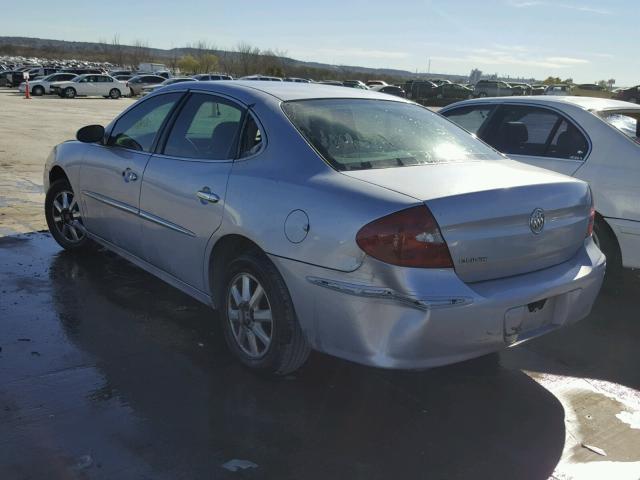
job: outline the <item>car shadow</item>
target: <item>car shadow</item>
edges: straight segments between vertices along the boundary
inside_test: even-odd
[[[488,478],[548,479],[560,458],[565,440],[564,409],[557,399],[518,368],[504,368],[495,356],[421,372],[398,372],[368,368],[316,353],[296,374],[277,379],[257,375],[240,366],[227,351],[215,312],[105,250],[83,255],[60,251],[47,234],[0,238],[1,273],[6,274],[4,313],[19,319],[12,331],[31,327],[32,349],[44,335],[50,342],[39,347],[43,357],[30,357],[1,371],[0,404],[12,405],[0,417],[7,431],[8,461],[0,462],[10,473],[63,479],[89,456],[104,478],[117,478],[125,472],[147,478],[393,478]],[[257,467],[233,473],[221,466],[233,459],[253,462]],[[36,373],[25,364],[42,359],[49,363]],[[13,361],[6,349],[3,362]],[[23,318],[32,319],[26,327]]]
[[[640,270],[625,269],[618,275],[607,278],[590,315],[578,323],[556,331],[527,343],[524,349],[536,353],[537,357],[527,357],[518,354],[518,350],[508,351],[502,354],[502,363],[508,366],[539,372],[575,377],[583,377],[603,380],[628,387],[640,391],[640,356],[637,339],[640,338],[640,317],[638,305],[638,295],[640,295]],[[542,357],[553,360],[553,362],[541,362],[536,359]]]

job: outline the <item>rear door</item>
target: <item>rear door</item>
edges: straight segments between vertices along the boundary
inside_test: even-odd
[[[115,85],[110,77],[105,75],[96,76],[98,80],[95,84],[96,91],[96,95],[104,96],[109,95],[110,90],[115,87]]]
[[[104,145],[90,143],[83,162],[80,179],[85,224],[90,232],[111,243],[137,256],[141,256],[141,237],[139,211],[140,187],[143,173],[160,132],[170,113],[183,94],[179,91],[157,96],[141,102],[121,116],[110,131],[108,139]]]
[[[518,104],[502,104],[493,117],[490,125],[481,132],[480,138],[501,152],[516,160],[552,170],[572,176],[578,168],[582,165],[589,152],[589,143],[584,133],[578,128],[574,122],[560,112],[546,107]]]
[[[76,84],[74,87],[76,90],[78,95],[90,96],[95,94],[94,81],[95,83],[95,75],[87,75],[78,82]]]
[[[190,94],[177,114],[172,127],[157,149],[158,153],[152,156],[144,173],[140,202],[140,214],[143,220],[143,246],[146,260],[150,263],[198,290],[204,290],[205,254],[207,243],[221,223],[224,210],[227,182],[236,154],[239,134],[246,108],[232,100],[204,92]]]

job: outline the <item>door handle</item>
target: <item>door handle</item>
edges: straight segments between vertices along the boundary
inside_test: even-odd
[[[137,174],[134,172],[129,168],[126,168],[122,173],[123,178],[125,182],[132,182],[137,180]]]
[[[220,199],[220,197],[214,193],[212,193],[208,187],[204,187],[204,188],[196,192],[196,196],[200,199],[203,204],[207,202],[212,203],[217,203]]]

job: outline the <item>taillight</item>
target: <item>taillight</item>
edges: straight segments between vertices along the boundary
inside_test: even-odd
[[[591,237],[593,234],[594,225],[595,217],[595,209],[593,206],[590,208],[590,212],[588,226],[586,237]]]
[[[453,263],[447,245],[443,238],[438,225],[430,210],[425,205],[420,205],[385,216],[362,227],[357,234],[356,241],[359,247],[367,254],[386,263],[407,267],[430,268],[453,268]]]

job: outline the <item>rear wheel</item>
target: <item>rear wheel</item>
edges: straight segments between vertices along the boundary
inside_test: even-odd
[[[226,271],[223,294],[218,298],[226,341],[233,354],[245,365],[257,371],[277,375],[284,375],[298,369],[306,360],[310,352],[310,348],[299,325],[288,290],[281,276],[271,261],[260,252],[252,252],[240,256],[229,264]]]
[[[80,212],[79,204],[71,186],[67,179],[60,179],[51,184],[45,198],[45,216],[50,233],[60,246],[68,250],[85,250],[91,243],[84,233],[84,227]]]
[[[611,228],[602,217],[597,216],[594,224],[593,239],[596,244],[605,255],[607,260],[607,272],[608,276],[615,275],[619,273],[622,269],[622,260],[619,245],[614,233]]]
[[[70,99],[75,98],[77,93],[75,89],[71,87],[68,87],[64,89],[64,97]]]
[[[113,99],[117,99],[120,98],[121,94],[120,90],[116,88],[112,88],[109,93],[109,97]]]

